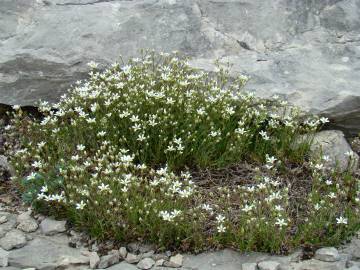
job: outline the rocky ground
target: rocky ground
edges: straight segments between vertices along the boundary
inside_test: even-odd
[[[65,221],[57,220],[47,217],[31,214],[31,210],[27,210],[20,206],[14,208],[14,204],[5,204],[3,199],[7,196],[3,194],[0,198],[2,202],[0,204],[0,267],[5,270],[32,269],[46,270],[59,269],[99,269],[120,270],[143,269],[174,269],[203,270],[216,269],[230,270],[234,269],[253,270],[257,269],[262,270],[319,270],[326,269],[339,270],[346,269],[353,270],[360,269],[360,241],[359,237],[354,237],[351,242],[337,249],[333,247],[327,247],[317,250],[314,257],[309,260],[301,260],[304,256],[303,252],[299,251],[287,256],[273,256],[261,253],[241,253],[228,249],[204,253],[197,255],[179,254],[168,252],[158,254],[153,246],[137,243],[133,243],[120,248],[113,246],[110,242],[105,244],[109,250],[106,254],[102,254],[102,247],[95,242],[89,241],[86,236],[68,228]]]

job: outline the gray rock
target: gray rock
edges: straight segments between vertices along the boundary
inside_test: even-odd
[[[122,262],[120,263],[115,265],[108,268],[106,269],[109,270],[135,270],[139,269],[135,266],[126,262]]]
[[[140,255],[142,256],[140,257],[145,258],[149,258],[153,256],[155,252],[152,250],[150,251],[149,251]]]
[[[220,251],[212,252],[208,252],[202,253],[195,255],[185,255],[183,262],[183,268],[197,269],[202,270],[210,269],[223,270],[240,270],[242,263],[253,262],[257,262],[265,260],[271,260],[268,254],[254,252],[248,253],[240,253],[230,249],[225,249]]]
[[[114,254],[109,254],[101,257],[98,265],[98,269],[103,269],[108,268],[108,267],[118,263],[120,258],[118,253],[112,253]]]
[[[341,258],[337,249],[333,247],[323,247],[325,248],[318,249],[315,253],[315,259],[326,262],[332,262],[339,261]]]
[[[145,258],[141,260],[137,265],[138,268],[141,269],[147,270],[152,268],[153,265],[154,267],[155,261],[153,259],[149,258]]]
[[[160,259],[155,262],[155,267],[158,266],[163,266],[165,262],[165,260],[164,259]]]
[[[83,256],[74,256],[66,255],[66,256],[59,257],[61,258],[56,262],[56,269],[68,269],[80,266],[85,267],[83,266],[89,265],[90,259],[89,257]]]
[[[6,212],[1,212],[0,210],[0,216],[5,216],[7,221],[7,222],[0,224],[0,228],[3,231],[7,232],[15,228],[16,224],[16,217],[18,217],[14,214],[13,214]]]
[[[6,216],[1,216],[0,219],[0,224],[6,223],[8,220]]]
[[[244,270],[257,270],[257,263],[244,263],[243,262],[242,267],[241,269]]]
[[[280,263],[275,261],[271,261],[270,260],[266,261],[263,261],[258,263],[258,266],[259,270],[279,270],[280,268]]]
[[[155,245],[151,244],[140,244],[138,250],[141,253],[147,253],[153,251],[154,251],[155,247]]]
[[[138,252],[141,245],[141,243],[139,242],[132,242],[128,244],[127,247],[129,251],[133,253],[137,253]]]
[[[100,261],[100,258],[96,252],[90,252],[89,256],[90,262],[90,269],[95,269],[98,265]]]
[[[8,260],[9,252],[4,250],[1,247],[0,249],[0,267],[7,267],[8,265]]]
[[[46,235],[52,235],[66,231],[66,221],[59,221],[49,218],[45,218],[40,224],[40,228],[42,233]]]
[[[24,233],[18,230],[14,230],[7,232],[4,237],[0,239],[0,245],[3,249],[8,250],[19,248],[20,248],[26,245],[27,241],[25,236]]]
[[[288,269],[297,270],[342,270],[346,269],[345,264],[346,264],[344,260],[335,262],[327,262],[321,261],[314,259],[310,259],[312,260],[306,260],[299,263],[292,263]]]
[[[327,156],[330,158],[329,161],[324,162],[325,167],[330,168],[334,168],[337,166],[342,171],[346,170],[349,166],[350,169],[356,169],[358,166],[359,157],[352,149],[344,137],[343,132],[336,130],[325,130],[327,131],[322,131],[315,134],[311,147],[312,155],[319,155],[322,151],[322,154]],[[351,157],[349,157],[347,153],[351,153]]]
[[[352,242],[345,244],[347,245],[343,247],[341,251],[343,253],[349,254],[352,258],[354,260],[360,260],[360,239],[359,239],[355,237],[350,241]]]
[[[128,253],[125,259],[127,263],[134,264],[134,263],[138,263],[139,262],[141,257],[137,255],[130,253]]]
[[[68,236],[59,234],[57,235],[49,236],[39,235],[33,240],[29,242],[26,246],[20,249],[11,251],[9,255],[9,264],[12,266],[22,268],[32,267],[41,270],[52,270],[56,268],[58,264],[62,257],[66,256],[75,257],[82,257],[80,250],[71,248],[68,245]]]
[[[164,264],[165,266],[170,267],[175,267],[173,268],[181,267],[183,264],[183,256],[180,254],[178,254],[174,256],[171,256],[169,261],[165,261]]]
[[[168,256],[167,255],[162,253],[157,253],[159,254],[153,254],[152,257],[155,261],[163,259],[164,260],[168,260]]]
[[[74,81],[86,77],[86,63],[92,60],[105,64],[116,61],[121,53],[126,60],[129,56],[137,56],[140,48],[152,48],[163,51],[178,50],[194,58],[191,64],[209,71],[213,69],[212,61],[218,57],[222,62],[229,61],[233,66],[233,73],[246,73],[252,77],[246,89],[255,91],[257,95],[265,97],[278,94],[306,110],[330,116],[334,124],[354,132],[359,130],[360,93],[358,72],[360,64],[357,60],[360,55],[359,47],[360,21],[358,0],[299,1],[287,0],[273,1],[251,0],[194,0],[155,0],[126,1],[118,0],[105,1],[85,0],[17,0],[2,0],[0,12],[0,48],[2,52],[0,59],[0,103],[30,105],[40,99],[55,101]]]
[[[17,219],[18,224],[17,228],[25,232],[29,232],[28,233],[36,231],[38,229],[38,225],[37,221],[33,218],[31,216],[31,212],[26,212],[21,214],[20,214]]]
[[[126,258],[127,254],[127,249],[124,247],[120,247],[119,252],[121,258],[124,259]]]
[[[12,166],[9,163],[6,156],[0,155],[0,181],[4,179],[5,176],[5,180],[6,179],[14,175],[14,170]],[[0,80],[1,81],[1,78]],[[1,82],[0,83],[1,85]]]

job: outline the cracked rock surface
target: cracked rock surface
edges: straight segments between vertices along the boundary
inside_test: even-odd
[[[56,101],[76,80],[86,78],[87,64],[91,59],[105,65],[118,60],[120,54],[125,58],[138,55],[140,48],[149,48],[167,52],[178,50],[192,57],[192,65],[207,70],[213,70],[213,61],[217,58],[224,62],[228,61],[233,65],[232,74],[244,73],[252,77],[246,89],[254,91],[260,96],[267,97],[277,94],[309,111],[323,114],[331,118],[333,125],[353,133],[360,130],[360,93],[358,72],[360,68],[360,0],[295,1],[291,0],[268,1],[254,0],[116,0],[2,0],[0,9],[0,103],[11,104],[32,105],[39,99]]]

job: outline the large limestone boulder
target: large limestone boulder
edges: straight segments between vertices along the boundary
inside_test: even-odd
[[[86,77],[86,63],[92,60],[106,64],[117,61],[121,53],[125,59],[137,55],[140,48],[150,48],[163,51],[178,50],[192,57],[192,65],[208,70],[213,70],[213,60],[219,57],[222,62],[231,62],[233,74],[245,73],[252,78],[247,88],[264,97],[278,94],[304,109],[329,116],[335,125],[353,132],[360,130],[360,93],[358,72],[360,67],[360,0],[295,1],[291,0],[264,1],[260,0],[139,0],[2,0],[0,7],[0,103],[30,105],[41,99],[55,101],[75,81]]]

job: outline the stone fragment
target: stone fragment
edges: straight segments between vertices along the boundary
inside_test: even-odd
[[[89,263],[90,259],[88,257],[84,256],[72,256],[68,255],[66,256],[62,256],[56,264],[56,269],[68,269],[73,268],[79,266],[84,266],[89,265]]]
[[[30,214],[25,213],[23,214],[22,214],[21,218],[18,218],[18,220],[19,224],[18,224],[17,228],[25,232],[29,232],[28,233],[36,231],[38,228],[38,224],[35,219],[30,216]],[[25,214],[27,215],[24,215]]]
[[[155,252],[152,250],[150,251],[149,251],[140,255],[142,256],[140,257],[145,258],[149,258],[153,256]]]
[[[151,258],[145,258],[141,260],[137,265],[138,268],[141,269],[147,270],[152,268],[152,267],[155,263],[155,261]]]
[[[42,233],[46,235],[52,235],[66,231],[66,221],[59,221],[49,218],[45,218],[40,224],[40,228]]]
[[[311,259],[309,260],[305,260],[298,263],[292,263],[290,268],[288,269],[297,270],[345,270],[346,262],[345,260],[342,260],[334,262],[326,262],[315,259]]]
[[[167,255],[163,253],[158,253],[160,254],[156,254],[152,255],[152,257],[155,261],[163,259],[164,260],[168,260],[168,256]]]
[[[109,267],[113,265],[118,263],[119,261],[119,254],[117,253],[114,253],[110,254],[103,256],[100,258],[100,262],[98,264],[98,269],[104,269]]]
[[[97,268],[98,265],[100,261],[100,259],[99,255],[95,252],[90,252],[89,256],[90,262],[90,269],[94,269]]]
[[[242,270],[257,270],[257,264],[255,263],[243,263],[242,266]]]
[[[140,242],[132,242],[128,244],[127,247],[129,251],[129,252],[136,253],[138,252],[141,244]]]
[[[125,259],[127,255],[127,251],[126,247],[120,247],[119,252],[121,258],[124,259]]]
[[[125,259],[126,261],[127,262],[131,264],[138,263],[140,259],[140,257],[132,253],[129,253],[129,251]]]
[[[258,266],[259,270],[279,270],[280,268],[280,263],[279,263],[275,261],[270,261],[270,260],[268,261],[263,261],[258,263]]]
[[[155,246],[152,244],[143,244],[143,243],[139,245],[138,251],[141,253],[145,253],[155,250]]]
[[[106,269],[109,270],[138,270],[138,268],[134,265],[128,263],[124,261],[120,263],[112,266]]]
[[[4,249],[0,248],[0,267],[7,267],[8,265],[8,260],[9,252],[5,251]]]
[[[183,262],[183,256],[180,254],[178,254],[174,256],[171,256],[169,261],[165,261],[164,264],[165,266],[170,267],[177,268],[182,266]]]
[[[16,230],[16,229],[6,233],[4,237],[0,239],[0,245],[3,249],[8,250],[17,249],[15,248],[20,248],[26,245],[27,241],[25,236],[24,233],[19,230]]]
[[[38,269],[55,269],[62,256],[81,257],[81,250],[68,247],[68,236],[61,234],[50,236],[46,236],[42,234],[38,235],[24,247],[20,249],[12,250],[9,255],[9,265],[20,268],[25,268],[32,267]]]
[[[6,223],[8,220],[6,216],[0,216],[0,224]]]
[[[314,258],[321,261],[328,262],[333,262],[341,260],[339,259],[341,258],[337,249],[333,247],[323,247],[325,248],[318,249],[315,253],[315,254]]]
[[[7,157],[0,155],[0,183],[2,179],[3,180],[4,175],[6,179],[14,175],[15,173],[13,168],[9,163]]]
[[[165,261],[164,259],[160,259],[155,262],[155,266],[163,266]]]
[[[351,240],[351,242],[347,244],[346,245],[341,252],[344,253],[350,254],[354,260],[360,260],[360,239],[359,239],[355,237]]]

